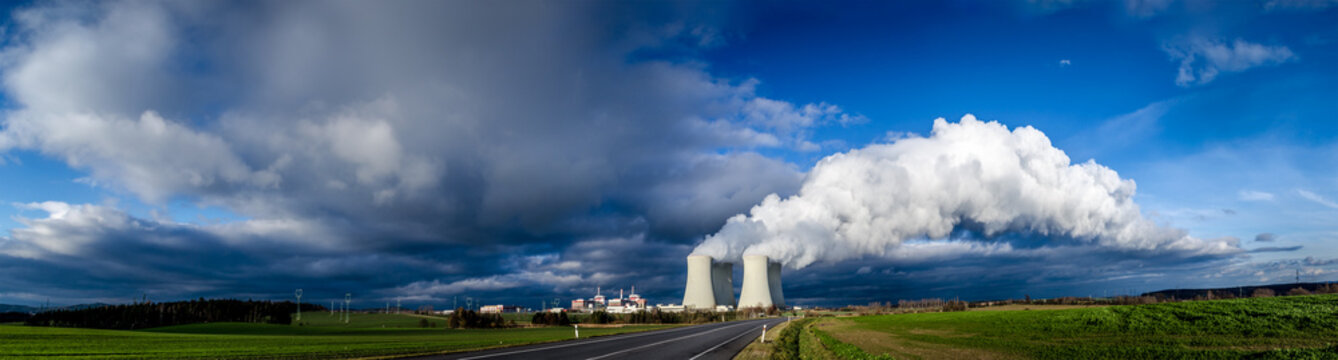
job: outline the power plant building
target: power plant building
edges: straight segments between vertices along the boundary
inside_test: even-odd
[[[612,313],[626,313],[638,311],[646,309],[647,299],[641,296],[635,292],[635,287],[633,286],[630,296],[624,297],[624,292],[620,289],[618,298],[608,299],[600,292],[601,288],[597,287],[597,293],[593,299],[574,299],[571,303],[571,311],[606,311]]]

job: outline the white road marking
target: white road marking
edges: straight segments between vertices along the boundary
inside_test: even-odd
[[[724,345],[736,340],[738,338],[748,334],[746,330],[745,332],[739,334],[732,338],[714,346],[696,355],[688,360],[695,360],[706,354],[711,352]]]
[[[659,345],[688,338],[700,336],[714,332],[726,329],[749,325],[750,324],[738,324],[736,325],[728,326],[715,329],[708,331],[676,338],[665,340],[650,344],[640,346],[615,352],[596,357],[585,359],[588,360],[597,360],[628,352]]]
[[[643,333],[624,336],[617,336],[605,339],[579,342],[553,346],[501,353],[476,356],[458,359],[461,360],[467,360],[482,359],[510,355],[546,350],[598,343],[652,335],[663,334],[667,332],[675,332],[678,330],[686,330],[691,328],[686,326],[685,328],[671,329],[663,332],[655,331],[648,331]]]

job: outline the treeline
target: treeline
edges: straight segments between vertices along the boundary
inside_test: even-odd
[[[1202,299],[1213,299],[1251,297],[1265,297],[1283,294],[1292,295],[1323,294],[1338,293],[1338,283],[1326,282],[1310,283],[1273,284],[1269,285],[1232,287],[1232,288],[1198,289],[1177,289],[1157,291],[1143,294],[1143,296],[1149,296],[1161,299],[1181,300]]]
[[[566,313],[547,313],[543,312],[534,314],[531,320],[532,325],[564,326],[576,323],[583,324],[682,324],[703,323],[750,318],[760,314],[769,313],[767,309],[763,309],[729,312],[692,311],[684,312],[667,312],[656,309],[648,311],[644,310],[630,313],[620,314],[609,313],[605,311],[596,311],[586,315],[576,315],[570,316]],[[771,315],[780,314],[778,310]]]
[[[535,325],[564,326],[571,325],[571,322],[566,312],[553,313],[549,312],[537,312],[532,316],[531,324]]]
[[[282,324],[286,325],[292,323],[292,315],[297,309],[297,305],[289,301],[282,302],[221,299],[208,300],[202,299],[178,302],[156,303],[148,302],[123,305],[110,305],[102,307],[77,310],[56,310],[36,314],[26,320],[25,324],[31,326],[48,326],[111,329],[141,329],[166,326],[216,322],[236,322]],[[302,311],[324,311],[325,307],[313,304],[302,304]]]
[[[886,302],[872,302],[865,306],[846,306],[836,310],[854,312],[861,315],[870,315],[902,313],[964,311],[970,308],[977,308],[1007,305],[1065,305],[1088,306],[1119,305],[1139,305],[1171,302],[1213,300],[1258,297],[1291,296],[1338,293],[1338,283],[1299,283],[1212,289],[1186,289],[1157,291],[1137,296],[1117,296],[1101,298],[1093,297],[1062,297],[1043,299],[1034,299],[1029,296],[1020,299],[976,301],[970,302],[938,299],[902,300],[896,303]]]
[[[930,299],[908,300],[900,300],[895,304],[888,302],[873,302],[866,306],[850,306],[838,309],[838,311],[845,311],[854,312],[861,315],[873,315],[899,313],[942,312],[965,311],[971,306],[968,302],[959,300],[945,300],[937,298],[928,298]]]
[[[473,329],[489,329],[515,327],[515,322],[504,319],[500,314],[490,313],[480,313],[472,310],[468,310],[461,308],[457,308],[451,315],[448,321],[448,327],[458,329],[464,328]]]
[[[34,315],[24,312],[5,312],[0,314],[0,323],[25,322]]]

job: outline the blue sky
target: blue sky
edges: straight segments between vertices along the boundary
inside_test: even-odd
[[[1194,244],[1228,244],[1225,251],[1193,253],[1140,248],[1068,227],[1045,212],[1022,213],[999,233],[972,227],[985,221],[955,210],[951,237],[913,231],[872,250],[787,269],[787,297],[803,304],[838,304],[940,296],[979,298],[1080,295],[1153,290],[1190,284],[1225,286],[1283,281],[1298,268],[1311,280],[1338,280],[1338,172],[1338,123],[1328,120],[1338,107],[1338,3],[1325,0],[1236,1],[1069,1],[850,3],[529,3],[518,5],[293,2],[274,4],[120,2],[11,4],[5,15],[0,131],[0,303],[126,301],[140,293],[167,300],[208,296],[283,297],[297,284],[311,294],[357,292],[373,302],[394,299],[431,304],[467,296],[523,304],[537,298],[588,296],[589,290],[636,286],[654,302],[679,302],[687,254],[768,197],[821,192],[816,165],[830,156],[857,158],[908,139],[928,139],[925,150],[908,143],[890,152],[889,162],[935,151],[959,155],[933,119],[966,125],[965,114],[1014,129],[1032,126],[1076,165],[1091,160],[1136,184],[1135,218],[1097,215],[1097,221],[1179,230]],[[872,200],[888,194],[854,186],[847,191]],[[790,235],[774,227],[794,219],[772,218],[773,238]]]

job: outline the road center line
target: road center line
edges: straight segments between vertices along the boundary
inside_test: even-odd
[[[741,337],[750,333],[746,331],[732,338],[714,346],[696,355],[688,360],[695,360],[706,354],[711,352],[724,345],[734,341],[740,337]]]
[[[502,353],[482,355],[478,356],[463,358],[458,360],[467,360],[482,359],[503,356],[546,350],[576,346],[633,338],[652,335],[662,335],[666,333],[675,333],[681,330],[691,329],[693,327],[681,327],[683,328],[670,329],[662,331],[650,331],[624,336],[617,336],[615,335],[610,338],[558,345],[540,348],[529,349]]]
[[[719,328],[704,332],[661,341],[628,349],[615,352],[596,357],[585,359],[588,360],[596,360],[610,357],[616,355],[645,348],[688,338],[700,336],[726,329],[749,325],[750,324],[738,324],[736,325],[728,326]]]

